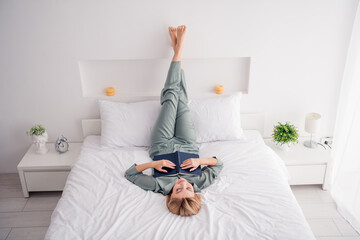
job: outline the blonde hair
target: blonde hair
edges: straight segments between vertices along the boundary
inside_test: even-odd
[[[195,193],[194,197],[186,198],[171,198],[171,194],[166,195],[166,204],[169,211],[177,215],[184,216],[190,216],[195,215],[200,211],[201,207],[201,195]]]

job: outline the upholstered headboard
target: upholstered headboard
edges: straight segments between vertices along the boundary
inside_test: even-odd
[[[258,130],[263,136],[264,130],[264,114],[262,113],[242,113],[241,116],[241,124],[243,129],[246,130]],[[99,119],[83,119],[82,122],[82,126],[83,134],[84,138],[89,135],[101,135],[101,120]]]

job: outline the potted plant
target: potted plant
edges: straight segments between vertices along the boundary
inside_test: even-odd
[[[298,129],[293,125],[288,122],[284,124],[278,122],[278,125],[274,126],[273,135],[272,133],[273,141],[277,143],[275,144],[280,144],[282,150],[288,150],[293,143],[298,143]]]
[[[27,133],[27,135],[32,136],[33,143],[35,144],[36,148],[36,153],[40,154],[44,154],[47,153],[49,149],[46,147],[46,143],[48,140],[48,135],[45,128],[41,125],[39,123],[38,125],[34,125]]]

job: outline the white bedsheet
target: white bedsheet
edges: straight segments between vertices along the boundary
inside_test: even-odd
[[[202,191],[203,199],[202,208],[198,215],[187,217],[176,216],[168,211],[165,204],[165,197],[161,194],[143,190],[125,179],[124,172],[135,162],[139,164],[149,161],[147,148],[101,149],[99,136],[89,136],[85,139],[81,153],[69,176],[61,198],[51,217],[51,223],[44,239],[183,239],[277,239],[281,240],[302,239],[306,240],[315,239],[287,183],[286,171],[284,165],[274,152],[264,144],[260,135],[255,131],[245,131],[248,141],[231,141],[200,144],[200,156],[205,157],[216,156],[224,161],[224,167],[215,183]]]

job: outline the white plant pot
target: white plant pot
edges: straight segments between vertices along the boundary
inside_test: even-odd
[[[36,148],[35,152],[38,154],[44,154],[48,152],[49,150],[49,149],[46,145],[46,144],[48,140],[48,135],[46,131],[42,135],[38,136],[33,135],[32,137],[33,143],[34,143]]]
[[[281,149],[283,151],[289,151],[291,149],[292,143],[291,142],[289,143],[285,143],[281,145],[282,144],[278,144],[279,149]]]

